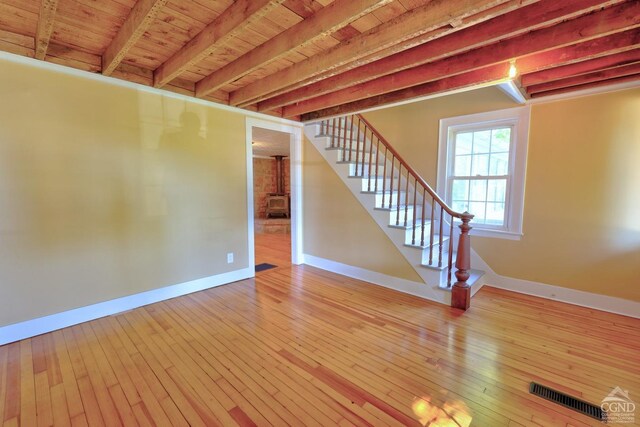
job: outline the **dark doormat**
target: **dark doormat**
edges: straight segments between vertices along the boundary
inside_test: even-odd
[[[255,272],[260,272],[274,268],[275,268],[278,266],[266,263],[262,263],[255,266]]]

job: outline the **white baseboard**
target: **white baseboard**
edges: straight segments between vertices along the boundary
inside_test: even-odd
[[[148,291],[99,303],[6,326],[0,328],[0,345],[6,344],[56,330],[139,307],[237,281],[246,279],[254,276],[255,272],[249,268],[243,269],[191,281]]]
[[[494,272],[488,266],[482,265],[489,270],[476,291],[484,285],[488,286],[575,305],[636,318],[640,318],[640,303],[628,300],[530,281],[502,276]],[[402,292],[448,305],[450,304],[450,293],[435,289],[423,283],[415,282],[356,267],[304,253],[304,263],[311,266]]]
[[[632,301],[614,297],[598,294],[552,285],[509,277],[502,276],[495,274],[491,281],[487,281],[486,286],[494,287],[520,293],[580,306],[636,318],[640,318],[640,302]]]
[[[307,254],[303,254],[303,262],[308,265],[356,279],[395,290],[440,303],[450,305],[451,299],[451,293],[439,289],[421,282],[416,282],[391,276],[384,274],[361,268],[352,266],[331,260]]]

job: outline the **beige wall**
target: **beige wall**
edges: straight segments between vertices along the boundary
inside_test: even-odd
[[[634,300],[640,302],[640,196],[640,89],[629,90],[532,106],[524,218],[524,236],[521,241],[484,238],[474,238],[473,246],[495,271],[502,275]],[[371,121],[431,184],[436,182],[436,174],[439,119],[515,106],[496,89],[484,89],[365,114]]]
[[[640,301],[640,120],[640,89],[629,90],[532,106],[524,219],[524,238],[518,242],[489,239],[476,239],[474,246],[480,254],[499,274],[596,293]]]
[[[124,296],[248,267],[246,185],[245,116],[216,109],[209,106],[16,63],[0,60],[0,269],[0,326]],[[226,252],[234,252],[236,262],[230,265],[226,263]]]
[[[415,281],[422,280],[361,204],[353,195],[312,144],[305,138],[303,149],[303,220],[304,234],[303,253],[308,254],[404,279]]]

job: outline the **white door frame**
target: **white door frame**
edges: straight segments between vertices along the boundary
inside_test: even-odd
[[[253,167],[253,153],[252,144],[254,127],[283,132],[290,134],[290,174],[291,208],[290,212],[291,224],[291,262],[295,265],[303,264],[302,241],[303,237],[302,228],[302,146],[303,124],[297,125],[280,123],[272,121],[253,118],[246,118],[246,125],[247,196],[249,268],[251,272],[255,272],[254,212]]]

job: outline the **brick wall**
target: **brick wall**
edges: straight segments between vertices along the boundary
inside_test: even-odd
[[[277,184],[276,163],[275,159],[253,158],[254,189],[254,216],[257,218],[266,218],[266,198],[267,194],[276,192],[277,188]],[[284,159],[283,165],[285,178],[285,192],[290,194],[290,164],[289,159]]]

